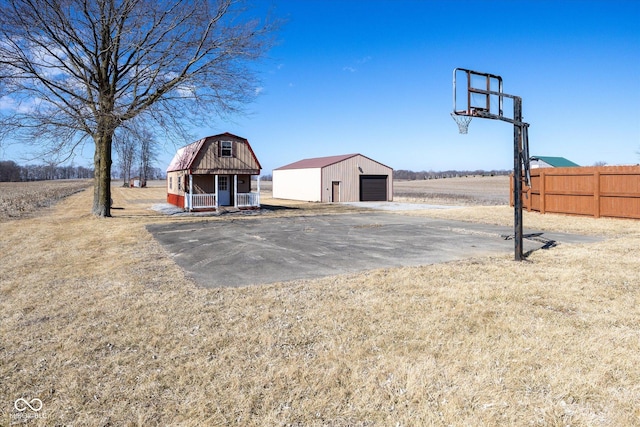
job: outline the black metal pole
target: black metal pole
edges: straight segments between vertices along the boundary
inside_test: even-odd
[[[523,235],[522,196],[522,111],[521,98],[515,96],[514,101],[514,228],[515,260],[519,261],[523,260]]]

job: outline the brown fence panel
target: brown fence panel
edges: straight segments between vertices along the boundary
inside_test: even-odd
[[[598,217],[632,218],[640,220],[640,166],[604,166],[598,167],[550,168],[531,169],[531,188],[523,188],[523,207],[529,211],[536,211],[542,213],[557,213]],[[511,204],[513,207],[513,174],[511,180]]]

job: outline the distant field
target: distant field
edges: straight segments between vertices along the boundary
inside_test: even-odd
[[[394,188],[393,195],[394,201],[465,206],[480,205],[492,206],[509,204],[509,176],[466,176],[454,178],[406,181],[408,180],[394,180]],[[272,186],[272,181],[261,181],[260,185],[262,194],[271,198]],[[253,185],[255,190],[256,185],[254,181]]]
[[[490,206],[509,204],[509,177],[503,176],[484,177],[478,176],[412,181],[393,181],[393,201],[466,206],[479,205]],[[91,186],[92,180],[58,180],[54,181],[22,182],[0,182],[0,219],[16,219],[35,214],[39,209],[53,205],[65,197]],[[158,204],[167,200],[162,190],[167,183],[163,180],[148,181],[146,189],[132,189],[143,192],[137,194],[148,199],[152,190]],[[273,186],[271,181],[260,181],[260,192],[264,198],[271,198]],[[122,189],[122,181],[117,179],[112,181],[112,187],[116,190]],[[257,186],[254,180],[253,185],[254,192]]]
[[[53,181],[19,182],[18,183],[8,182],[0,182],[0,220],[23,218],[36,212],[38,209],[49,206],[66,197],[77,192],[85,189],[92,184],[92,180],[55,180]]]
[[[394,180],[394,201],[440,204],[471,205],[505,205],[509,203],[509,176],[470,176],[463,177],[440,179],[406,181],[400,180]]]

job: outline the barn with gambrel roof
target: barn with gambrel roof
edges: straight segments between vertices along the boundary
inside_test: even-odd
[[[259,183],[257,192],[251,192],[251,182],[252,176],[260,175],[261,166],[247,139],[228,133],[224,133],[201,139],[178,150],[167,169],[167,202],[189,211],[217,209],[222,206],[230,206],[238,208],[256,208],[260,206]]]

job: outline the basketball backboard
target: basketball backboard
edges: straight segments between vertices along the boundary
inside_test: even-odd
[[[510,96],[503,93],[502,78],[496,75],[460,68],[455,68],[453,74],[453,114],[459,116],[466,116],[492,118],[502,118],[504,98]]]

